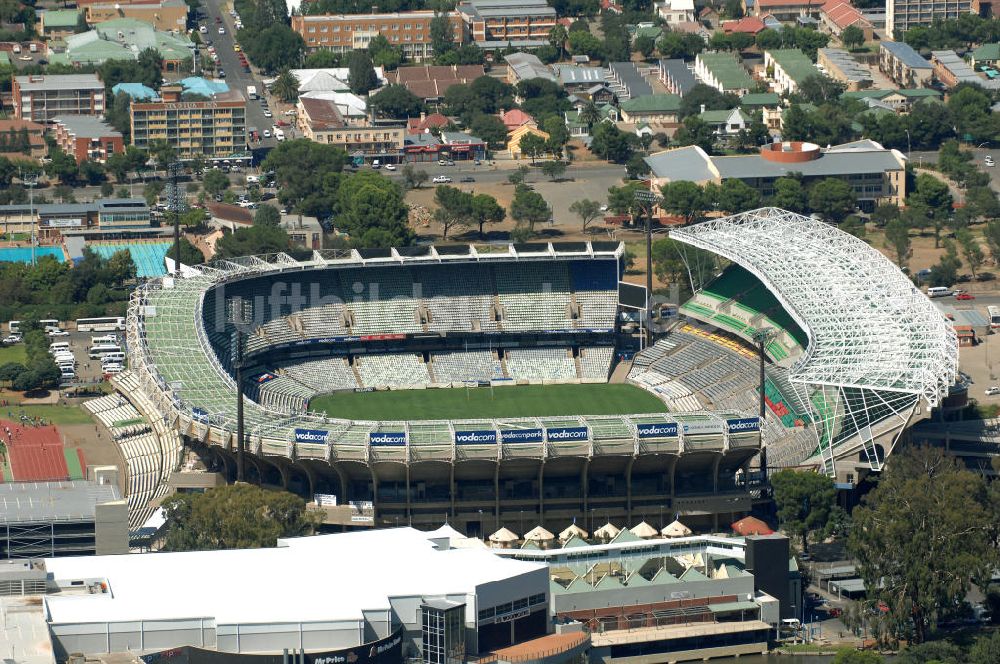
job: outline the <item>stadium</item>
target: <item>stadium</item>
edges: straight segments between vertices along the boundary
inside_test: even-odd
[[[116,437],[124,452],[132,525],[143,523],[180,461],[182,443],[230,480],[236,478],[236,360],[243,360],[247,481],[286,487],[308,498],[331,495],[357,509],[356,523],[437,525],[446,520],[474,535],[505,525],[517,530],[537,523],[669,522],[678,513],[693,527],[709,528],[750,511],[755,497],[756,458],[764,447],[770,466],[813,465],[832,475],[842,466],[878,469],[898,435],[925,406],[934,407],[956,379],[958,352],[955,332],[898,268],[866,244],[815,219],[766,208],[671,231],[671,238],[718,256],[721,271],[660,327],[651,345],[632,356],[619,301],[623,244],[605,242],[411,247],[387,250],[316,251],[305,261],[283,254],[219,261],[148,281],[133,293],[126,324],[130,369],[114,380],[119,393],[90,402],[90,409],[111,428],[143,416],[151,425]],[[764,340],[766,416],[758,418],[759,371],[754,342]]]

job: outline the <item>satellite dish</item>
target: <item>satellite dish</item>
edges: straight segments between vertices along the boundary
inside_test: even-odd
[[[121,6],[120,3],[116,3],[115,6],[114,5],[116,11],[120,11],[121,10]]]

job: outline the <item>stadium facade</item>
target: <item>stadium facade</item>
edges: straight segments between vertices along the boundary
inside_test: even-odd
[[[127,324],[130,370],[115,379],[121,393],[154,422],[201,449],[230,480],[236,475],[235,349],[243,351],[246,382],[244,405],[249,481],[285,486],[308,497],[326,493],[359,507],[370,524],[438,525],[444,518],[469,533],[485,534],[505,524],[522,533],[526,524],[649,520],[662,524],[681,513],[693,527],[709,528],[750,511],[755,496],[751,463],[764,444],[772,465],[817,465],[833,475],[839,460],[877,470],[901,430],[918,414],[921,403],[933,407],[957,374],[957,341],[948,323],[893,265],[869,246],[815,219],[768,208],[672,231],[673,238],[729,260],[728,267],[680,308],[683,315],[661,339],[635,356],[626,380],[664,401],[669,413],[432,421],[352,420],[309,412],[310,399],[327,392],[474,386],[607,382],[619,351],[619,284],[623,246],[617,243],[554,243],[313,252],[308,261],[282,254],[220,261],[147,282],[132,295]],[[766,418],[759,420],[757,358],[751,346],[759,330],[767,330]]]

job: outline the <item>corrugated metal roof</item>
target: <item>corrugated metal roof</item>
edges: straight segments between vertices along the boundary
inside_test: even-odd
[[[888,41],[883,41],[880,46],[887,51],[903,64],[912,69],[932,69],[932,64],[919,55],[920,54],[907,44],[902,42]]]
[[[121,496],[117,486],[110,484],[99,484],[85,480],[69,481],[5,483],[0,484],[0,522],[5,524],[84,520],[93,519],[96,505],[121,500]]]

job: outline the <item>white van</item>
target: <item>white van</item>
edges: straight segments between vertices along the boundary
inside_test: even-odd
[[[940,297],[944,297],[949,296],[953,294],[952,290],[946,287],[929,287],[927,290],[927,296],[931,298]]]
[[[118,353],[114,353],[106,354],[102,359],[102,364],[122,364],[125,360],[125,355],[122,351]]]
[[[65,362],[76,362],[76,358],[72,353],[66,352],[59,352],[54,355],[53,359],[56,363]]]
[[[72,370],[61,370],[60,376],[62,380],[72,380],[76,378],[76,373]]]
[[[105,335],[103,336],[99,336],[91,337],[91,344],[97,346],[95,345],[110,344],[117,344],[118,340],[117,336],[113,335]]]
[[[69,351],[71,345],[67,342],[55,342],[50,344],[49,351],[50,354],[53,354],[59,351]]]

